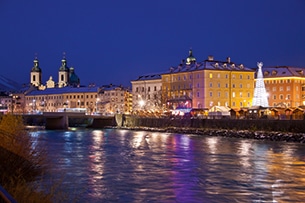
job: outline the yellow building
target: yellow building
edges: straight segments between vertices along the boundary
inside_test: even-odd
[[[34,90],[29,93],[25,95],[25,113],[38,112],[55,112],[64,109],[84,109],[88,113],[92,113],[97,111],[97,103],[98,87],[73,87],[67,86],[69,87],[55,88],[48,88],[44,90]]]
[[[231,62],[230,57],[225,61],[217,61],[210,55],[208,59],[201,62],[197,62],[191,51],[189,56],[186,60],[187,62],[182,61],[180,65],[176,67],[171,67],[167,73],[162,74],[162,98],[164,103],[166,103],[167,107],[171,109],[182,108],[210,108],[214,106],[227,106],[234,109],[234,108],[251,107],[254,90],[254,77],[255,71],[242,65]]]
[[[268,95],[268,101],[270,106],[275,107],[281,107],[285,108],[292,107],[305,106],[305,69],[300,67],[278,66],[275,67],[263,67],[262,72],[263,70],[264,84],[265,82],[266,91]]]

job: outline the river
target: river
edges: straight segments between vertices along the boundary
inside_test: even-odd
[[[40,130],[31,132],[32,136],[36,138],[36,144],[46,150],[50,164],[48,172],[43,177],[42,185],[57,185],[55,188],[68,196],[66,202],[163,202],[167,203],[176,202],[292,202],[303,202],[305,198],[305,144],[267,141],[198,135],[136,131],[113,129],[94,130],[86,129],[71,129],[67,131],[56,131]]]

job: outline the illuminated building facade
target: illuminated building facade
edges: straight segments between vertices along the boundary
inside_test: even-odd
[[[97,100],[98,113],[99,112],[103,114],[108,114],[125,113],[127,114],[131,112],[132,109],[131,104],[132,106],[131,94],[129,89],[124,87],[120,85],[120,86],[109,84],[111,85],[105,85],[101,87],[100,88]]]
[[[165,103],[169,109],[184,108],[210,108],[214,106],[226,106],[232,108],[250,107],[252,105],[252,101],[254,90],[254,78],[255,70],[246,67],[242,64],[237,64],[233,62],[228,57],[226,61],[217,61],[210,55],[208,59],[198,63],[191,53],[190,54],[185,63],[184,60],[176,67],[171,67],[170,70],[162,75],[162,93],[163,103]],[[190,57],[192,57],[192,61],[188,62]]]
[[[303,106],[305,105],[305,68],[285,66],[276,66],[274,67],[263,67],[263,71],[264,81],[266,89],[268,96],[269,105],[273,107],[285,107],[283,108]]]
[[[133,111],[144,110],[158,111],[162,109],[161,96],[162,86],[161,79],[161,75],[159,74],[153,74],[149,75],[144,75],[139,77],[135,80],[131,80],[132,86],[132,94],[133,108],[132,106]]]
[[[98,91],[98,87],[71,87],[67,87],[59,88],[48,88],[44,90],[34,90],[29,93],[25,95],[25,112],[55,112],[61,109],[68,109],[72,108],[85,109],[87,113],[91,113],[96,112],[96,106]]]

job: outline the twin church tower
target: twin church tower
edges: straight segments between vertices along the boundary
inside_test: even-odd
[[[39,65],[39,61],[37,57],[36,56],[33,62],[35,64],[31,70],[30,77],[30,82],[32,86],[38,87],[38,89],[43,90],[47,88],[53,88],[57,87],[60,88],[68,86],[72,86],[76,87],[80,86],[80,81],[79,77],[75,74],[74,68],[72,67],[69,68],[67,65],[67,61],[64,54],[62,61],[61,59],[61,65],[58,72],[58,84],[57,82],[56,84],[51,75],[49,79],[44,86],[42,83],[42,71]]]

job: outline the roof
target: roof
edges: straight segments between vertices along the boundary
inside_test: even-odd
[[[83,92],[89,93],[93,93],[98,92],[98,87],[74,87],[66,86],[68,87],[56,88],[47,88],[44,90],[34,90],[30,92],[27,96],[44,95],[60,94],[75,93],[85,93]]]
[[[161,79],[161,74],[146,74],[148,75],[143,75],[138,77],[136,80],[131,80],[134,81],[139,81],[150,80],[154,80]]]
[[[180,64],[176,67],[172,67],[165,73],[163,74],[169,74],[183,72],[189,72],[201,70],[208,70],[227,71],[243,71],[254,72],[256,71],[252,69],[244,66],[243,64],[236,64],[232,62],[222,61],[209,60],[205,60],[201,62],[192,63],[188,65],[186,64]]]
[[[292,76],[299,77],[304,77],[305,75],[305,68],[300,67],[282,66],[277,66],[273,67],[263,67],[262,70],[264,78],[268,78],[283,77],[288,77],[286,76],[294,77]]]

